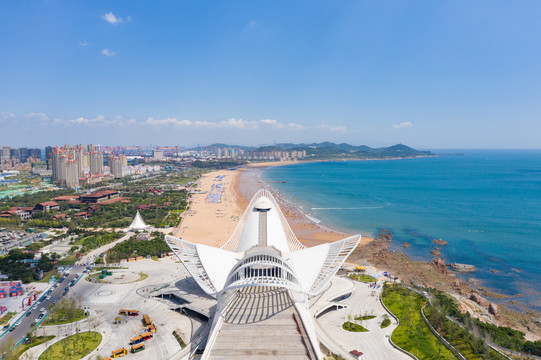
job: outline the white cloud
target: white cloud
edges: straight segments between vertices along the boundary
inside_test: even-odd
[[[15,118],[15,114],[11,113],[2,113],[1,115],[0,113],[0,118],[3,119],[10,119]]]
[[[410,121],[406,121],[399,124],[394,124],[393,127],[395,129],[399,129],[403,128],[412,127],[413,125]]]
[[[282,123],[276,120],[270,119],[264,119],[260,120],[260,123],[270,126],[277,129],[289,128],[290,129],[297,130],[306,129],[303,125],[295,123]]]
[[[43,113],[30,113],[18,118],[23,119],[31,120],[38,124],[50,124],[56,126],[86,126],[95,127],[118,126],[125,126],[168,127],[168,126],[199,129],[228,129],[251,130],[264,130],[274,129],[282,131],[298,131],[298,130],[319,128],[328,131],[346,131],[346,127],[321,124],[314,127],[291,122],[285,123],[272,119],[250,120],[246,120],[239,118],[230,118],[226,120],[212,121],[195,121],[173,117],[158,119],[150,117],[144,120],[138,120],[135,118],[125,118],[118,116],[108,118],[103,115],[99,115],[93,118],[82,117],[68,118],[58,118],[50,119],[48,115]],[[4,113],[0,115],[0,121],[4,122],[8,119],[18,120],[16,115],[9,113]]]
[[[111,57],[116,55],[116,53],[112,51],[107,48],[104,49],[103,50],[102,48],[101,53],[104,55],[108,57]]]
[[[109,23],[114,25],[129,21],[130,19],[130,17],[124,18],[115,16],[113,12],[111,12],[104,14],[101,18]]]
[[[136,119],[131,118],[131,119],[126,120],[121,116],[116,116],[111,119],[106,118],[104,115],[99,115],[94,118],[79,117],[72,119],[66,119],[56,118],[52,121],[52,125],[63,126],[67,125],[69,126],[74,125],[97,126],[121,125],[131,124],[135,124],[137,123]]]
[[[40,113],[30,113],[25,115],[26,118],[29,119],[34,119],[40,121],[46,121],[50,118],[44,113],[38,112]]]
[[[88,44],[88,42],[86,41],[79,41],[79,45],[82,47],[86,47]]]
[[[343,132],[347,130],[345,126],[337,126],[325,124],[321,124],[317,126],[317,128],[335,132]]]
[[[243,129],[256,129],[258,126],[256,121],[248,121],[241,119],[229,118],[231,119],[219,121],[219,125],[222,127],[227,127]]]
[[[294,123],[289,123],[287,124],[288,128],[295,130],[301,130],[306,128],[303,125]]]

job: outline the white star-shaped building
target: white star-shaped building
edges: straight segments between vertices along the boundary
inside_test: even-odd
[[[323,359],[308,306],[308,299],[321,293],[359,242],[361,235],[355,235],[339,241],[307,248],[300,243],[288,224],[272,194],[266,190],[259,190],[252,199],[233,234],[225,245],[220,248],[190,242],[167,235],[165,240],[201,288],[209,295],[217,299],[217,308],[202,359],[266,358]]]

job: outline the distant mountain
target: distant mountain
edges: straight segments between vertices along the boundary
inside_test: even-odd
[[[215,143],[210,145],[199,147],[195,147],[187,150],[205,150],[212,151],[216,148],[236,148],[248,151],[305,150],[307,154],[307,159],[331,159],[335,158],[354,159],[387,158],[402,158],[434,155],[429,151],[420,151],[402,144],[398,144],[388,147],[374,148],[364,145],[357,146],[345,143],[338,144],[330,142],[322,142],[320,143],[301,144],[287,143],[281,143],[271,146],[253,147],[219,143]]]
[[[257,148],[256,151],[291,150],[305,150],[308,158],[318,159],[331,158],[391,158],[395,157],[400,158],[425,156],[434,155],[429,151],[420,151],[402,144],[399,144],[388,147],[376,148],[375,149],[365,145],[356,146],[345,143],[337,144],[330,142],[321,142],[323,143],[300,144],[295,144],[287,143]]]

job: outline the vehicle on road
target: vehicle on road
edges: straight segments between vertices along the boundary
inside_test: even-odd
[[[41,313],[45,312],[45,308],[40,308],[40,312],[43,312]]]
[[[49,300],[51,299],[51,296],[47,296],[46,299]]]
[[[15,325],[15,327],[19,327],[17,326],[21,325],[21,321],[18,321]]]
[[[26,314],[26,316],[30,316],[31,315],[31,311],[28,311]]]
[[[136,310],[120,309],[119,311],[119,315],[136,316],[138,316],[140,311]]]

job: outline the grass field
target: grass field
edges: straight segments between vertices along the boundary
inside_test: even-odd
[[[372,283],[376,281],[377,280],[373,277],[368,275],[362,274],[352,274],[348,276],[354,280],[367,283]]]
[[[102,338],[101,334],[96,332],[82,332],[78,334],[72,335],[57,342],[52,345],[44,352],[40,355],[39,360],[77,360],[82,358],[98,347],[101,342]]]
[[[418,357],[419,360],[430,359],[446,359],[451,360],[456,358],[432,333],[421,317],[420,310],[426,303],[426,299],[418,294],[397,284],[386,284],[382,295],[382,299],[387,308],[400,319],[400,324],[394,331],[391,338],[396,345]]]
[[[352,332],[367,332],[368,330],[362,326],[358,324],[353,323],[348,321],[349,322],[346,322],[342,325],[343,329]]]
[[[21,358],[21,355],[29,349],[36,346],[46,342],[54,338],[56,336],[52,335],[48,335],[50,336],[43,336],[35,337],[31,343],[27,344],[22,343],[13,349],[13,356],[15,356],[15,358]]]
[[[59,325],[75,322],[84,319],[89,315],[82,309],[75,309],[71,311],[63,309],[57,309],[56,306],[49,315],[43,324],[44,326]]]

